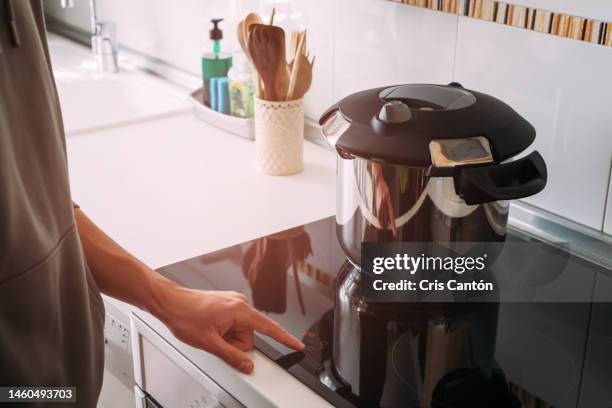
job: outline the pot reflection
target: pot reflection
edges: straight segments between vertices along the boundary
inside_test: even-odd
[[[361,405],[379,407],[512,407],[515,401],[506,384],[502,373],[495,370],[494,359],[499,303],[429,303],[425,302],[403,303],[378,303],[366,302],[360,294],[361,272],[347,261],[339,275],[334,313],[333,364],[336,373]]]
[[[298,299],[302,313],[305,314],[305,306],[303,301],[297,264],[312,254],[310,238],[303,227],[297,227],[286,231],[261,238],[253,241],[244,254],[242,262],[242,271],[252,289],[253,305],[261,311],[276,313],[284,313],[287,305],[287,269],[292,269]]]

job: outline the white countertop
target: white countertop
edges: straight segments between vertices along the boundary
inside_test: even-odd
[[[335,211],[335,154],[310,142],[305,142],[305,171],[296,175],[281,177],[264,175],[256,170],[254,161],[255,147],[253,142],[223,132],[198,120],[190,114],[176,116],[69,137],[67,141],[71,184],[73,199],[102,229],[150,267],[156,268],[332,215]]]

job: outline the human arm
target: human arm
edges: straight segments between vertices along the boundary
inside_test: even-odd
[[[249,373],[253,370],[253,363],[244,352],[253,348],[253,330],[269,336],[291,348],[303,351],[304,345],[274,322],[248,305],[245,295],[234,292],[220,292],[195,290],[183,287],[167,279],[150,268],[123,249],[93,223],[80,208],[75,208],[75,217],[79,234],[89,267],[101,291],[106,294],[126,302],[151,313],[165,323],[177,338],[188,344],[211,352],[242,372]]]

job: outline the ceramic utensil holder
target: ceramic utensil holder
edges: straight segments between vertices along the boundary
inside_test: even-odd
[[[264,173],[272,175],[288,175],[300,172],[303,168],[304,111],[302,99],[290,101],[267,101],[255,97],[255,130],[256,160],[258,169]]]

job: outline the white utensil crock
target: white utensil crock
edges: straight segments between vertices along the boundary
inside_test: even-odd
[[[255,97],[255,132],[256,160],[258,169],[264,173],[272,175],[289,175],[303,171],[304,108],[302,99],[290,101],[267,101]]]

